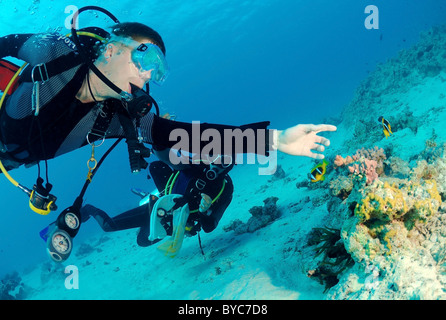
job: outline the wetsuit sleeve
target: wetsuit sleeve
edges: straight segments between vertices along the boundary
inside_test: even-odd
[[[19,51],[24,43],[34,34],[12,34],[2,37],[0,37],[0,58],[8,57],[9,56],[17,58],[19,58],[18,55]]]
[[[151,128],[147,130],[149,136],[152,144],[164,148],[172,148],[188,152],[195,153],[202,152],[210,142],[215,143],[215,139],[220,139],[219,144],[222,149],[220,154],[226,154],[231,153],[231,155],[243,153],[253,153],[261,155],[268,155],[270,150],[271,130],[266,129],[270,123],[268,121],[239,126],[235,126],[204,123],[188,123],[173,121],[156,116],[151,119]],[[211,135],[210,140],[208,135]]]

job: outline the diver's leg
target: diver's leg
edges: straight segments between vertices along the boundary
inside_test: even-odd
[[[134,208],[112,218],[106,213],[102,210],[91,205],[86,205],[81,208],[82,221],[87,221],[89,216],[93,216],[102,229],[107,232],[117,231],[122,230],[140,227],[145,224],[147,217],[147,213],[149,204],[145,204],[145,205]]]

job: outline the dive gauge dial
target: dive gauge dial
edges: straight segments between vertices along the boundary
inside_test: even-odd
[[[65,214],[65,222],[66,224],[69,228],[74,230],[78,228],[79,226],[79,221],[78,217],[74,214],[70,212],[69,212]]]

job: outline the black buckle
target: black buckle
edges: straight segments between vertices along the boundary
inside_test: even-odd
[[[40,80],[43,84],[44,83],[50,79],[47,68],[45,63],[41,63],[34,66],[31,72],[31,78],[33,83],[34,83]],[[40,79],[35,75],[36,67],[38,71],[37,76],[41,75],[40,76]]]

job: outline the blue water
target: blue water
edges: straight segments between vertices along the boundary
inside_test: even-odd
[[[122,21],[136,21],[145,23],[157,30],[163,37],[167,47],[167,57],[171,67],[171,74],[163,87],[153,87],[153,94],[160,104],[162,111],[173,113],[182,121],[199,121],[238,125],[266,120],[271,120],[271,127],[280,129],[300,123],[320,123],[327,117],[339,117],[342,109],[350,101],[357,86],[377,65],[396,55],[399,51],[416,43],[420,32],[446,21],[446,4],[437,0],[412,1],[404,0],[344,0],[340,1],[304,0],[230,0],[224,1],[202,0],[189,1],[171,0],[152,0],[148,1],[108,1],[106,7]],[[2,204],[0,230],[0,277],[10,271],[21,270],[47,258],[44,245],[37,233],[56,218],[57,213],[41,217],[30,210],[25,196],[1,176],[2,181],[0,185]],[[96,176],[86,196],[86,201],[116,214],[134,206],[138,199],[128,191],[133,187],[150,190],[154,187],[142,174],[135,176],[130,174],[125,146],[121,145],[112,153]],[[73,1],[12,1],[0,0],[0,37],[12,33],[34,33],[61,28],[61,32],[67,33],[64,24],[68,14],[63,11]],[[70,205],[81,189],[87,170],[86,165],[90,150],[86,148],[51,161],[49,174],[60,210]],[[366,5],[377,5],[380,14],[379,30],[367,30],[364,25]],[[30,188],[36,179],[36,168],[14,170],[13,177]],[[102,15],[84,14],[81,18],[81,26],[107,26],[111,23]],[[94,224],[86,224],[78,236],[79,240],[100,231]],[[77,1],[76,6],[101,5],[100,1]],[[107,149],[103,146],[97,153],[101,154]]]

